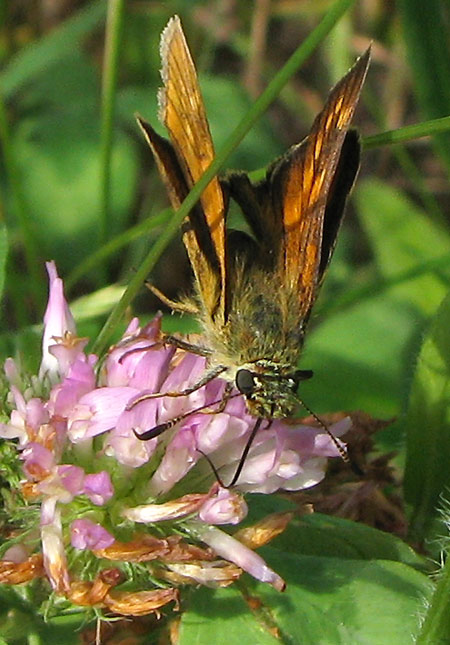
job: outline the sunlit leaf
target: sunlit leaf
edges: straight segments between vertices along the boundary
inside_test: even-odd
[[[413,380],[408,410],[405,418],[402,423],[407,437],[407,456],[405,478],[405,497],[412,509],[411,529],[415,539],[422,540],[436,517],[441,495],[446,496],[450,483],[450,399],[450,296],[447,296],[438,311],[425,338],[418,360]]]

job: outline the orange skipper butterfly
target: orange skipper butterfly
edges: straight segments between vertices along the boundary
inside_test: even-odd
[[[198,383],[180,393],[165,393],[170,396],[188,394],[220,374],[245,396],[248,411],[259,418],[255,432],[262,420],[290,416],[296,405],[295,393],[300,381],[312,377],[312,372],[297,368],[308,320],[335,245],[346,202],[359,168],[360,147],[357,133],[349,128],[369,65],[370,53],[368,49],[332,90],[322,110],[315,119],[309,134],[302,142],[293,146],[270,166],[263,181],[252,185],[245,172],[234,172],[211,181],[183,224],[183,239],[195,277],[195,290],[191,300],[175,304],[153,287],[156,294],[175,309],[195,313],[203,328],[205,347],[197,348],[171,337],[168,341],[207,357],[208,369]],[[161,43],[163,89],[159,94],[160,119],[169,132],[169,141],[158,135],[149,124],[139,118],[139,123],[151,148],[174,209],[179,208],[190,189],[214,159],[214,148],[195,69],[178,17],[173,17],[163,32]],[[239,204],[252,235],[227,229],[226,218],[230,198]],[[156,428],[140,437],[144,439],[158,435],[164,429]]]

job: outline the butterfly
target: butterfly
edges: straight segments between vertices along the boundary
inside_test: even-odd
[[[245,172],[233,172],[211,181],[182,225],[183,240],[194,274],[194,293],[188,301],[177,303],[168,300],[157,288],[150,288],[174,309],[194,313],[202,325],[204,345],[200,348],[172,338],[168,341],[207,357],[207,369],[201,380],[179,394],[188,394],[218,376],[224,378],[244,396],[248,411],[260,421],[290,416],[298,403],[295,394],[300,382],[312,376],[312,371],[297,368],[310,314],[334,249],[347,198],[359,170],[360,146],[357,133],[349,128],[368,69],[371,54],[368,49],[331,91],[321,112],[316,116],[309,134],[301,143],[294,145],[267,169],[265,180],[252,184]],[[161,46],[163,88],[159,95],[159,117],[169,133],[169,141],[162,137],[139,116],[138,121],[152,151],[174,209],[178,209],[189,191],[214,159],[214,147],[194,64],[179,19],[176,15],[169,22],[162,35]],[[227,215],[231,198],[240,207],[251,234],[227,229]],[[140,438],[155,437],[162,429],[154,429]]]

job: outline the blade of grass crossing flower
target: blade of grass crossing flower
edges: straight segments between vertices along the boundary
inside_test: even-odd
[[[110,211],[110,205],[111,157],[115,104],[120,53],[124,20],[124,0],[109,0],[106,27],[105,47],[103,69],[101,123],[101,153],[100,157],[101,187],[100,243],[104,243],[107,239],[108,224]]]
[[[213,161],[192,189],[179,209],[175,214],[160,237],[150,250],[145,260],[130,283],[128,288],[121,300],[109,317],[95,342],[93,351],[99,352],[104,349],[115,326],[122,316],[126,308],[138,291],[141,285],[179,228],[184,218],[195,204],[206,187],[223,166],[228,158],[256,121],[265,111],[291,77],[306,59],[322,41],[348,9],[353,5],[355,0],[337,0],[319,24],[297,49],[233,131]]]
[[[82,276],[86,274],[105,259],[118,252],[119,250],[133,241],[148,234],[154,229],[166,224],[172,211],[168,208],[155,215],[148,217],[138,224],[130,228],[116,236],[79,264],[71,273],[65,282],[69,290]]]

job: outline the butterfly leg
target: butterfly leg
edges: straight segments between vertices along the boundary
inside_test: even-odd
[[[208,348],[204,347],[200,345],[195,345],[171,335],[166,335],[163,339],[163,343],[174,346],[179,349],[196,354],[201,356],[208,357],[214,352]]]
[[[193,315],[198,315],[199,313],[198,309],[193,304],[177,302],[169,298],[161,291],[151,283],[146,281],[145,284],[148,289],[164,304],[174,311],[182,313],[187,313]]]
[[[222,398],[217,408],[213,409],[210,408],[209,411],[211,413],[217,414],[224,411],[228,402],[231,397],[231,395],[234,385],[235,384],[231,382],[227,382],[225,388]]]
[[[212,369],[206,371],[200,379],[192,385],[180,391],[150,393],[142,395],[127,405],[126,409],[127,411],[133,409],[137,404],[149,399],[167,397],[176,397],[187,396],[199,389],[224,372],[228,368],[222,365],[219,365]]]

